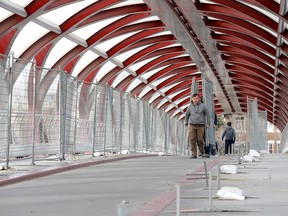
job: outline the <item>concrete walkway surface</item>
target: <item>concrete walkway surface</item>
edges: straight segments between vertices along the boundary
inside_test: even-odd
[[[288,156],[284,154],[263,154],[257,161],[239,164],[237,155],[205,158],[190,159],[186,156],[130,155],[117,155],[95,158],[88,157],[71,158],[64,161],[48,160],[36,161],[36,165],[31,165],[28,161],[11,161],[11,169],[0,171],[0,204],[1,216],[19,215],[23,216],[30,215],[51,215],[56,216],[60,215],[127,216],[212,215],[218,216],[227,215],[287,215],[288,209]],[[217,191],[223,186],[232,186],[243,190],[246,200],[220,200],[217,196]],[[220,166],[229,164],[237,166],[237,174],[221,174],[218,182],[218,164],[220,160]],[[211,176],[211,188],[207,184],[210,180],[205,178],[205,169]]]

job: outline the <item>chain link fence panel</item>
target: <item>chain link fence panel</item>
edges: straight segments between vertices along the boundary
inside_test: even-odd
[[[187,132],[182,122],[172,118],[162,110],[155,109],[147,101],[131,98],[130,94],[121,92],[98,83],[83,83],[63,71],[43,68],[37,66],[36,62],[17,59],[12,56],[0,56],[0,136],[0,159],[8,164],[10,158],[32,158],[32,162],[46,158],[63,160],[68,155],[83,154],[104,155],[110,153],[150,153],[185,154],[185,137]]]

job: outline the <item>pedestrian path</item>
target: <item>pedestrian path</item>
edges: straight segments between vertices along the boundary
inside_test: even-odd
[[[74,215],[125,216],[208,215],[247,215],[251,216],[258,215],[287,215],[288,209],[288,191],[287,187],[288,171],[288,156],[284,154],[264,154],[256,161],[239,164],[237,155],[218,157],[192,159],[188,157],[178,156],[138,155],[128,154],[130,155],[114,155],[97,158],[88,157],[70,158],[62,162],[54,160],[38,162],[34,165],[18,161],[11,162],[11,169],[0,171],[1,215],[6,216],[14,215],[20,212],[22,216],[31,215]],[[222,200],[217,197],[217,192],[221,187],[232,186],[243,190],[245,197],[244,201],[234,200]],[[220,166],[229,164],[237,165],[237,174],[221,174],[219,182],[218,171]]]
[[[0,173],[0,187],[6,185],[20,182],[36,178],[54,174],[80,168],[85,167],[122,160],[129,159],[156,156],[155,154],[121,154],[108,154],[104,156],[94,157],[91,155],[81,155],[67,156],[65,160],[61,161],[55,157],[52,157],[33,162],[32,164],[31,159],[27,159],[11,160],[9,163],[9,169],[3,170]]]
[[[211,215],[215,216],[232,215],[239,216],[237,215],[254,216],[258,215],[265,216],[270,216],[272,215],[283,216],[288,214],[288,189],[287,185],[288,181],[288,156],[285,154],[265,154],[253,162],[246,162],[243,164],[239,163],[237,156],[229,156],[221,160],[222,165],[225,164],[237,165],[237,174],[220,174],[220,185],[218,185],[217,176],[217,168],[212,170],[212,184],[211,201],[209,198],[209,187],[203,187],[203,179],[180,185],[181,194],[178,202],[178,208],[176,200],[170,204],[159,216],[170,215],[176,215],[176,213],[181,213],[181,215],[191,215],[195,216],[202,215]],[[245,198],[243,201],[233,199],[229,200],[224,200],[217,197],[218,190],[224,187],[236,187],[243,191]]]

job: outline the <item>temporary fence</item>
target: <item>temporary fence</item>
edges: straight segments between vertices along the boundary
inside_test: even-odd
[[[264,150],[268,150],[267,127],[267,113],[266,111],[258,112],[258,102],[257,98],[253,99],[254,100],[247,98],[248,118],[248,125],[250,145],[251,148],[258,151]]]
[[[203,85],[202,89],[203,93],[203,98],[209,114],[210,120],[209,118],[210,123],[210,127],[205,128],[205,136],[206,146],[209,146],[210,144],[210,147],[216,149],[216,145],[215,128],[214,121],[215,123],[215,118],[214,99],[214,86],[212,81],[206,77],[207,76],[202,75],[202,81]]]
[[[34,161],[53,156],[55,159],[64,160],[67,154],[81,154],[104,155],[108,153],[158,153],[182,155],[186,154],[186,141],[187,131],[182,121],[170,116],[162,110],[158,110],[146,101],[132,97],[127,93],[118,91],[101,83],[88,83],[82,82],[71,76],[64,71],[38,67],[34,61],[27,61],[11,56],[0,56],[0,160],[9,166],[9,159],[27,157]]]
[[[281,152],[284,153],[288,153],[288,126],[287,124],[282,132],[281,140],[280,145],[279,147]]]

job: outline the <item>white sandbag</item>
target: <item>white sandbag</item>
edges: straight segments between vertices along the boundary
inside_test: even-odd
[[[243,196],[243,191],[241,189],[234,187],[222,187],[219,191],[218,189],[217,195],[219,199],[224,199],[228,200],[226,199],[233,200],[244,200],[245,198],[244,194]]]
[[[260,155],[256,150],[250,149],[249,154],[250,156],[255,157],[260,157]]]
[[[234,165],[223,165],[222,167],[221,165],[220,171],[221,169],[221,173],[230,174],[236,174],[237,172],[237,167]]]
[[[121,154],[129,154],[130,153],[129,150],[123,150],[122,149]]]
[[[245,163],[246,162],[254,162],[257,160],[252,156],[248,155],[244,155],[243,159]],[[242,156],[241,159],[242,161]]]
[[[260,154],[263,154],[261,155],[266,154],[271,154],[266,150],[260,150]]]

